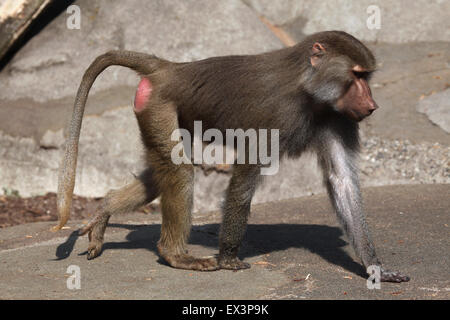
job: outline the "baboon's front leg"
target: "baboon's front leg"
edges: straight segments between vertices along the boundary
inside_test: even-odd
[[[223,269],[230,269],[234,270],[250,268],[249,264],[240,260],[237,256],[239,248],[245,234],[250,208],[251,202],[260,174],[260,168],[255,165],[235,165],[233,169],[233,174],[227,190],[225,202],[223,208],[223,220],[220,233],[219,246],[219,266]]]
[[[331,132],[327,132],[323,137],[322,144],[319,149],[319,160],[323,170],[325,182],[330,198],[337,215],[338,219],[341,223],[356,253],[361,259],[366,268],[373,265],[380,268],[381,281],[390,282],[400,282],[409,281],[409,277],[398,272],[389,271],[383,269],[375,251],[374,245],[370,237],[362,205],[362,199],[359,185],[358,172],[355,160],[356,156],[356,152],[347,146],[346,148],[341,139]]]

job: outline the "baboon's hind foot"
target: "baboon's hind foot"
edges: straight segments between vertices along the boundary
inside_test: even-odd
[[[79,235],[83,235],[88,233],[89,245],[87,251],[87,259],[91,260],[99,256],[101,252],[104,239],[104,235],[108,221],[110,216],[106,215],[103,213],[99,213],[85,226],[79,230]]]
[[[171,266],[175,268],[199,271],[212,271],[220,269],[216,257],[205,257],[197,258],[186,253],[174,253],[164,248],[158,244],[158,250],[162,258]]]

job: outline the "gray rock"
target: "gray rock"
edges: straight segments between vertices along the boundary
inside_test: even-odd
[[[48,25],[45,29],[30,40],[13,59],[7,69],[0,73],[0,100],[14,100],[28,97],[40,102],[75,95],[82,74],[95,57],[109,50],[116,49],[125,49],[152,53],[170,60],[179,61],[189,61],[217,55],[257,53],[282,47],[278,39],[260,22],[257,15],[239,0],[221,1],[196,0],[158,1],[112,1],[100,0],[94,1],[80,0],[73,3],[81,8],[81,28],[71,30],[66,27],[66,19],[71,15],[63,13]],[[93,87],[92,93],[122,85],[134,86],[138,83],[134,73],[123,68],[111,68],[103,73]]]
[[[57,149],[62,147],[65,141],[63,133],[63,129],[61,129],[57,131],[47,130],[44,134],[42,138],[39,143],[39,147],[46,149]]]
[[[121,187],[133,178],[133,174],[137,174],[143,166],[139,161],[141,154],[141,149],[136,121],[132,116],[131,107],[106,112],[100,117],[91,116],[85,117],[80,142],[75,193],[84,196],[103,196],[107,190]],[[28,196],[57,191],[57,179],[59,163],[62,158],[62,131],[55,132],[48,131],[38,145],[32,138],[19,138],[6,135],[0,133],[0,187],[6,186],[11,189],[18,190],[21,196]]]
[[[74,98],[84,71],[97,55],[113,49],[126,49],[152,53],[173,61],[187,61],[228,54],[250,54],[281,48],[282,44],[260,21],[257,14],[239,0],[221,1],[198,0],[156,1],[113,1],[99,0],[93,1],[82,0],[74,2],[81,8],[81,29],[68,29],[66,23],[69,14],[64,12],[25,45],[0,74],[0,185],[18,190],[23,197],[56,190],[57,172],[63,139],[61,130],[72,109]],[[86,109],[87,116],[82,129],[75,193],[87,196],[103,196],[110,188],[118,188],[131,179],[141,168],[139,161],[142,152],[136,122],[130,106],[138,78],[132,71],[118,67],[111,67],[99,76],[92,89]],[[117,109],[126,105],[127,109]]]
[[[415,1],[403,0],[396,1],[382,0],[362,0],[358,1],[336,0],[312,1],[284,0],[279,1],[265,0],[242,0],[260,14],[265,16],[274,23],[284,27],[298,40],[306,35],[325,30],[342,30],[348,32],[365,41],[395,42],[428,41],[447,41],[450,37],[450,21],[447,16],[450,11],[450,2],[445,0],[419,0]],[[366,23],[371,14],[367,14],[367,8],[371,5],[377,5],[381,11],[381,28],[370,30]]]
[[[450,133],[450,89],[432,95],[427,97],[420,101],[417,105],[417,111],[426,114],[430,121],[437,125],[448,133]]]
[[[278,173],[274,175],[264,177],[263,181],[255,193],[252,203],[261,203],[320,193],[325,191],[322,185],[322,177],[317,167],[315,156],[311,155],[306,155],[301,158],[296,160],[288,159],[281,161]],[[215,173],[206,176],[199,169],[196,173],[194,193],[194,210],[201,214],[220,207],[229,180],[229,176],[223,174]]]

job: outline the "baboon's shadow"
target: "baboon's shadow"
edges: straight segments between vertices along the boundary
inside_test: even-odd
[[[343,234],[340,228],[321,225],[285,224],[254,224],[248,226],[245,238],[239,256],[243,258],[270,253],[291,248],[302,248],[320,256],[330,263],[340,266],[348,271],[363,277],[367,277],[364,268],[352,259],[343,248],[348,243],[341,238]],[[103,251],[122,249],[134,249],[143,248],[157,253],[156,245],[160,235],[160,224],[154,225],[140,225],[110,224],[109,227],[122,228],[130,230],[125,242],[108,242],[107,235],[103,247]],[[199,226],[193,226],[189,243],[218,249],[218,242],[219,224],[208,224]],[[56,251],[57,260],[65,259],[72,253],[78,235],[75,230],[63,244],[59,245]],[[166,264],[161,258],[159,263]],[[86,251],[78,255],[86,255]]]

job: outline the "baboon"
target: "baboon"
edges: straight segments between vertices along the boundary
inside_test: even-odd
[[[337,30],[313,34],[295,46],[257,55],[239,55],[216,57],[188,63],[174,63],[149,54],[127,51],[112,51],[97,57],[84,74],[76,98],[63,160],[60,170],[57,201],[60,223],[53,229],[58,230],[68,221],[73,192],[81,123],[89,91],[96,77],[108,66],[119,65],[133,69],[142,77],[136,93],[134,109],[145,149],[148,168],[131,183],[119,190],[108,192],[96,216],[80,230],[80,234],[89,234],[88,260],[100,255],[106,226],[111,215],[134,210],[161,195],[162,217],[161,236],[157,246],[159,253],[171,267],[196,270],[241,269],[251,267],[236,256],[245,233],[252,197],[260,179],[260,164],[235,164],[223,206],[223,218],[219,239],[219,253],[217,257],[198,258],[187,254],[186,245],[191,226],[194,169],[192,164],[174,164],[171,160],[171,151],[177,142],[171,140],[172,131],[182,128],[193,132],[193,121],[202,121],[203,131],[213,127],[224,133],[226,129],[279,129],[279,156],[297,157],[307,150],[317,153],[328,193],[339,220],[364,266],[376,265],[381,267],[381,281],[401,282],[410,280],[405,275],[382,268],[369,235],[363,210],[356,162],[359,149],[358,122],[368,116],[378,107],[372,97],[368,82],[376,67],[376,61],[370,50],[352,35]]]

